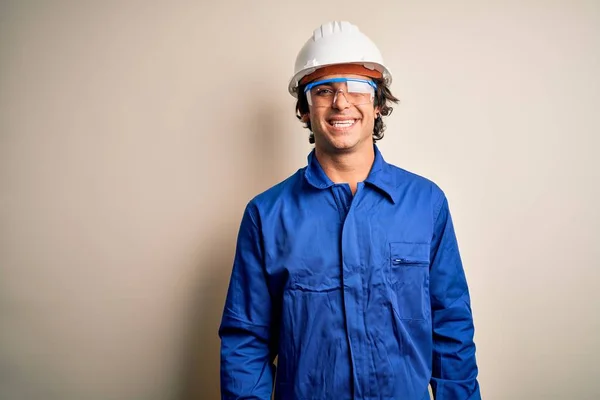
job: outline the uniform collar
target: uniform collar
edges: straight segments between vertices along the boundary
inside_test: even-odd
[[[375,187],[385,194],[393,203],[397,203],[394,195],[395,183],[394,175],[389,164],[385,162],[377,146],[374,144],[374,150],[375,156],[373,164],[368,176],[364,182]],[[306,179],[309,184],[318,189],[325,189],[334,185],[330,178],[324,172],[315,155],[314,148],[309,154],[307,159],[308,165],[304,174]]]

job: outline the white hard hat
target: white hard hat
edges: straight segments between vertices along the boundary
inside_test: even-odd
[[[374,43],[354,25],[345,21],[334,21],[325,23],[315,30],[312,36],[304,45],[297,56],[293,76],[289,83],[288,90],[293,96],[297,98],[297,88],[301,79],[322,67],[339,64],[359,64],[371,70],[376,70],[381,73],[385,82],[389,85],[392,79],[390,71],[385,67],[381,53]]]

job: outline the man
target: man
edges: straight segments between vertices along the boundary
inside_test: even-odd
[[[299,53],[289,91],[298,98],[297,115],[311,130],[310,141],[316,145],[308,158],[308,166],[255,198],[247,206],[241,224],[231,279],[219,333],[221,338],[221,386],[223,399],[270,399],[274,386],[276,399],[352,399],[421,400],[427,398],[430,383],[436,399],[479,399],[472,318],[468,290],[446,198],[434,183],[385,162],[374,142],[383,136],[383,117],[391,112],[390,102],[397,101],[388,88],[392,78],[376,46],[352,24],[332,21],[318,28]]]

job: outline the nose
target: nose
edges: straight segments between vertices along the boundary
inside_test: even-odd
[[[333,108],[341,110],[349,108],[351,104],[347,100],[345,92],[341,89],[338,89],[335,93],[332,106]]]

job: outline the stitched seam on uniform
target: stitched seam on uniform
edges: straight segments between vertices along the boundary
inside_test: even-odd
[[[240,317],[235,311],[228,309],[227,312],[227,317],[240,322],[244,323],[244,324],[262,328],[268,328],[272,327],[270,325],[266,325],[258,324],[248,321]]]
[[[468,293],[468,289],[465,289],[454,301],[445,307],[444,307],[445,309],[453,307],[455,303],[462,299],[464,295]]]
[[[434,217],[433,222],[434,220],[434,226],[437,221],[441,212],[441,210],[444,204],[447,200],[445,197],[444,193],[442,192],[440,196],[441,202],[439,199],[439,205],[437,208],[437,210],[434,210]]]

